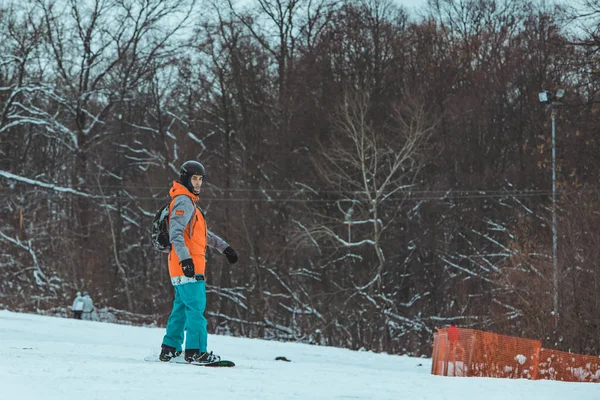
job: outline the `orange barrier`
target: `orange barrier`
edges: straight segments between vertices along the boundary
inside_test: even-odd
[[[551,350],[542,348],[540,341],[496,334],[488,332],[469,329],[461,329],[454,326],[438,330],[434,335],[431,373],[435,375],[452,376],[545,379],[579,382],[600,382],[600,358]]]
[[[547,349],[541,349],[539,365],[539,379],[545,379],[575,382],[600,382],[600,357],[588,356]]]

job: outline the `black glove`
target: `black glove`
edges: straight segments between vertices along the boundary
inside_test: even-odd
[[[233,248],[229,246],[223,252],[223,254],[227,257],[228,261],[230,264],[234,264],[236,263],[238,259],[238,255],[237,254]]]
[[[193,260],[190,258],[184,260],[180,262],[184,275],[187,277],[194,277],[195,273],[195,270]]]

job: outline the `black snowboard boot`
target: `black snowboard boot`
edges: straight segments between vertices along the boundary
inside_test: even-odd
[[[191,350],[185,349],[185,360],[189,362],[204,363],[210,363],[220,361],[221,357],[214,355],[212,351],[210,353],[206,352],[201,353],[196,349],[189,349]]]
[[[176,349],[170,346],[163,344],[162,345],[161,352],[159,357],[160,361],[167,362],[171,360],[173,358],[178,357],[181,353],[181,351],[176,351]]]

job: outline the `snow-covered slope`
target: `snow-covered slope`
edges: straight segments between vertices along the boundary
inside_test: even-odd
[[[303,399],[425,399],[430,400],[453,399],[467,400],[518,399],[600,399],[600,384],[473,378],[449,378],[430,375],[431,360],[333,348],[209,335],[209,349],[225,358],[236,362],[236,368],[207,368],[188,365],[144,362],[145,357],[158,354],[164,330],[49,317],[0,311],[0,398],[14,400],[34,399],[38,400],[65,399],[89,400],[96,399],[159,400],[192,399]],[[293,362],[274,361],[276,356],[285,356]]]

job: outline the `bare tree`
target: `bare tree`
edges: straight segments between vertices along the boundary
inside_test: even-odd
[[[419,317],[413,318],[409,309],[422,296],[412,294],[412,300],[398,301],[405,277],[405,266],[400,259],[405,250],[399,250],[397,238],[401,231],[407,211],[405,202],[421,169],[426,163],[427,138],[435,129],[435,121],[418,101],[406,98],[405,103],[392,107],[392,115],[385,124],[377,124],[369,118],[371,104],[369,95],[364,92],[350,92],[343,97],[335,112],[329,137],[321,143],[321,150],[314,154],[316,169],[327,191],[320,192],[314,188],[315,195],[327,202],[310,203],[305,216],[296,219],[297,234],[292,243],[315,258],[305,273],[306,284],[314,294],[308,297],[312,309],[321,309],[324,315],[318,326],[325,337],[335,343],[348,343],[354,348],[365,346],[377,349],[384,348],[408,332],[424,332],[428,329]],[[328,303],[330,308],[325,314],[321,308]],[[370,323],[364,323],[365,315],[369,315]]]
[[[74,252],[64,251],[65,257],[57,268],[74,285],[86,284],[95,277],[96,282],[112,281],[105,260],[96,254],[94,248],[103,240],[95,234],[106,220],[94,216],[94,206],[99,200],[89,194],[96,186],[90,178],[98,176],[102,185],[109,186],[112,181],[122,185],[128,170],[116,157],[104,162],[95,155],[110,152],[115,147],[108,138],[118,138],[122,132],[122,120],[129,120],[125,112],[139,87],[157,71],[157,66],[164,70],[180,45],[178,35],[190,15],[194,1],[117,1],[113,2],[95,1],[82,4],[72,1],[59,2],[39,0],[29,4],[18,13],[1,14],[9,22],[6,26],[14,41],[5,43],[15,51],[2,54],[14,54],[3,65],[10,74],[2,75],[10,79],[2,93],[10,93],[2,102],[0,123],[2,151],[11,151],[10,157],[4,157],[2,165],[5,179],[27,185],[36,182],[49,187],[66,187],[83,195],[51,197],[47,204],[41,195],[27,205],[27,218],[45,218],[56,222],[46,232],[36,232],[47,221],[37,221],[34,236],[48,235],[59,240],[46,241],[40,252],[55,251],[69,242],[81,251]],[[110,196],[115,192],[114,187],[106,190]],[[45,257],[43,262],[52,263],[51,257]],[[118,113],[111,112],[118,104]],[[67,237],[70,241],[59,241]]]
[[[330,223],[321,223],[306,229],[305,239],[325,240],[332,241],[342,248],[372,247],[378,261],[370,268],[371,272],[368,280],[356,287],[362,291],[377,283],[379,287],[386,262],[382,244],[382,237],[401,213],[404,199],[407,195],[424,163],[421,157],[426,140],[435,127],[422,104],[410,99],[403,105],[395,107],[394,125],[389,132],[378,131],[368,119],[369,97],[364,92],[345,97],[337,112],[333,127],[335,132],[327,143],[322,143],[322,153],[318,160],[317,168],[328,187],[341,195],[342,199],[337,201],[338,213]],[[366,235],[350,237],[352,227],[370,226]],[[349,237],[341,233],[339,228],[348,226]],[[383,208],[392,209],[392,213],[384,213]],[[332,218],[319,218],[326,221]]]

